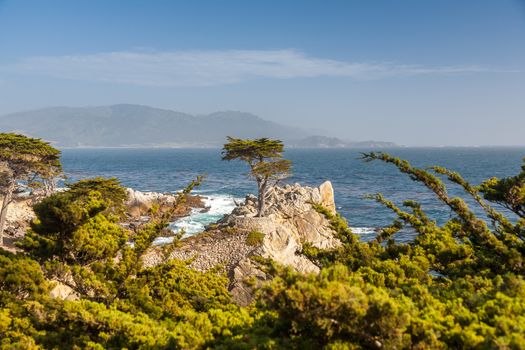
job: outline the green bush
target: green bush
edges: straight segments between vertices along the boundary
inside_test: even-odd
[[[260,246],[262,245],[264,240],[265,234],[258,231],[253,231],[249,232],[246,238],[246,244],[250,246]]]

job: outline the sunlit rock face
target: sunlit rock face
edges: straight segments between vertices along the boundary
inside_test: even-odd
[[[297,253],[301,251],[303,244],[308,243],[320,248],[329,248],[334,247],[340,243],[334,237],[328,221],[323,215],[319,213],[312,207],[312,203],[321,204],[335,214],[335,205],[332,184],[327,181],[317,188],[303,187],[298,184],[269,188],[267,196],[267,209],[264,217],[256,217],[257,205],[255,196],[247,196],[244,204],[238,207],[219,224],[224,227],[233,227],[238,231],[245,232],[258,231],[264,234],[261,255],[266,258],[270,258],[282,264],[290,266],[301,272],[317,272],[318,268],[310,261]]]
[[[221,224],[230,227],[234,227],[237,231],[246,232],[258,231],[265,235],[261,247],[256,253],[265,258],[269,258],[281,264],[291,267],[299,272],[308,273],[317,273],[320,269],[305,257],[300,254],[303,244],[309,243],[316,247],[328,249],[335,247],[341,243],[334,237],[327,219],[312,207],[312,203],[320,204],[335,214],[334,192],[331,183],[327,181],[317,188],[303,187],[298,184],[272,188],[268,191],[267,200],[267,210],[264,217],[255,217],[257,205],[255,197],[251,196],[247,197],[245,203],[234,210],[231,215],[225,218]],[[241,304],[250,303],[252,296],[252,289],[241,282],[247,278],[254,277],[260,280],[264,280],[264,276],[249,258],[242,261],[233,271],[232,293],[237,301]]]
[[[6,217],[6,221],[5,232],[6,234],[15,238],[19,238],[23,236],[28,228],[31,221],[35,218],[35,214],[33,210],[32,205],[34,204],[32,198],[23,198],[25,199],[15,200],[9,205]],[[3,199],[0,195],[0,206]]]

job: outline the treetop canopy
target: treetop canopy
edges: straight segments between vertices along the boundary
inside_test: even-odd
[[[282,158],[282,154],[284,151],[284,146],[282,141],[263,138],[251,140],[252,139],[240,139],[227,136],[228,142],[225,144],[223,150],[223,160],[227,160],[240,159],[249,162],[256,160],[262,161],[262,159],[275,158]]]
[[[11,133],[0,133],[0,162],[15,165],[23,171],[27,168],[37,173],[49,170],[50,167],[57,169],[61,169],[60,158],[60,151],[53,147],[47,142],[40,139],[30,138],[22,135]]]

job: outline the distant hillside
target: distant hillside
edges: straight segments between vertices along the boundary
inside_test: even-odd
[[[290,144],[291,140],[308,140],[308,133],[300,129],[264,120],[252,114],[232,111],[218,112],[203,116],[195,116],[178,112],[138,105],[121,104],[112,106],[92,107],[55,107],[11,114],[0,117],[0,130],[4,132],[17,132],[51,141],[58,147],[214,147],[222,145],[228,135],[243,138],[267,137],[280,139]],[[304,141],[305,147],[319,147]],[[297,141],[300,148],[301,141]]]
[[[114,106],[73,108],[67,107],[56,107],[12,114],[0,117],[0,129],[4,131],[16,131],[53,141],[57,146],[78,147],[131,147],[136,146],[199,147],[214,146],[224,144],[226,134],[244,138],[253,137],[271,137],[283,139],[297,138],[307,136],[303,131],[264,120],[251,114],[238,112],[219,112],[204,116],[197,116],[166,110],[136,105],[112,105]]]
[[[338,138],[333,137],[319,136],[310,136],[297,140],[288,142],[288,147],[299,148],[379,148],[398,147],[398,145],[394,143],[390,142],[376,141],[362,141],[358,142],[344,141]]]

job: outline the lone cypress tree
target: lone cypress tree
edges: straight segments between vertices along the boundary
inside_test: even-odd
[[[229,160],[239,159],[248,163],[250,167],[250,175],[256,180],[258,188],[258,209],[257,216],[262,217],[265,213],[265,198],[268,187],[276,184],[281,180],[289,176],[291,166],[291,162],[283,158],[284,147],[282,141],[265,138],[255,139],[240,139],[231,137],[227,137],[228,141],[223,148],[223,160]]]
[[[0,190],[3,197],[2,206],[0,212],[0,245],[3,245],[3,235],[7,212],[9,206],[13,200],[13,195],[18,186],[19,182],[25,182],[29,185],[35,184],[37,180],[48,180],[58,175],[61,171],[61,165],[59,160],[60,152],[48,143],[41,140],[12,133],[0,133]]]

